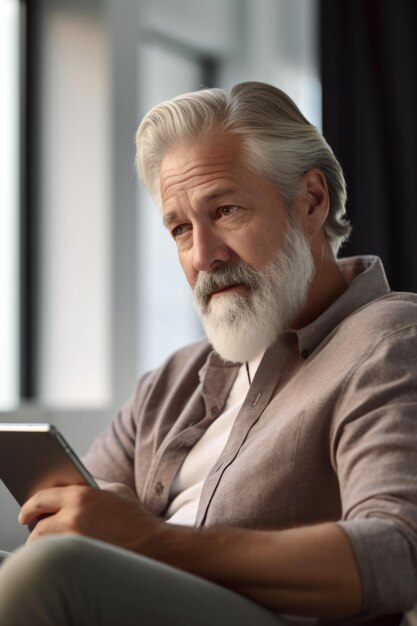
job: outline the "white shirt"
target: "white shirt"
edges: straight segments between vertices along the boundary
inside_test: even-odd
[[[230,392],[223,411],[205,432],[201,438],[190,451],[179,470],[172,484],[170,495],[171,501],[167,511],[167,521],[176,524],[192,526],[195,522],[200,497],[204,482],[211,469],[219,457],[229,437],[235,420],[250,387],[245,364],[242,364]],[[249,363],[250,378],[253,380],[263,354]]]

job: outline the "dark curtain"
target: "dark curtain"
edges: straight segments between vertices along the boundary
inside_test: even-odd
[[[376,254],[382,257],[392,289],[417,292],[417,0],[320,0],[322,85],[323,89],[323,132],[341,163],[346,176],[348,188],[348,214],[354,228],[351,240],[343,249],[341,256],[357,254]]]

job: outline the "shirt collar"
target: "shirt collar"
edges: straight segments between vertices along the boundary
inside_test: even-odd
[[[305,360],[330,332],[348,316],[370,302],[387,294],[390,290],[382,263],[378,257],[368,255],[338,259],[338,265],[349,286],[343,294],[325,311],[311,323],[299,330],[291,332],[296,334],[298,340],[299,352]]]
[[[390,290],[381,259],[376,256],[366,255],[338,259],[337,263],[347,283],[348,287],[340,297],[336,300],[318,317],[308,325],[298,330],[290,330],[280,334],[275,342],[267,351],[280,349],[292,345],[294,335],[298,342],[299,353],[303,359],[307,358],[332,330],[351,314],[372,301],[387,294]],[[204,386],[207,386],[207,371],[221,372],[223,383],[227,382],[226,388],[229,389],[237,374],[240,364],[225,361],[213,350],[199,372],[199,377]],[[226,381],[225,376],[226,370],[229,370]],[[221,383],[220,388],[216,389],[216,393],[220,393]],[[223,388],[221,394],[223,401],[224,391]]]

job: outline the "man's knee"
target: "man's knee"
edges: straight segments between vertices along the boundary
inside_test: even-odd
[[[10,626],[20,626],[24,624],[61,624],[74,623],[71,619],[71,611],[79,599],[79,577],[73,572],[82,571],[87,559],[82,557],[88,550],[88,541],[75,536],[54,536],[40,539],[19,549],[4,561],[0,569],[0,623]]]
[[[33,543],[20,548],[5,561],[0,571],[3,578],[13,579],[21,585],[25,585],[25,581],[30,581],[31,587],[36,581],[40,587],[47,583],[50,589],[51,584],[56,583],[65,579],[69,582],[75,569],[80,569],[83,555],[88,549],[88,541],[76,536],[52,536],[40,539]]]

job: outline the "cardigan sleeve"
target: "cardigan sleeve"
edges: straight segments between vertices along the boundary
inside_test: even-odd
[[[417,327],[413,325],[392,333],[379,342],[366,356],[346,383],[335,411],[336,428],[333,433],[333,462],[338,475],[343,509],[342,519],[339,523],[351,542],[361,576],[363,591],[363,611],[366,616],[394,613],[410,610],[417,601],[417,386],[416,382],[417,362]]]
[[[86,466],[95,478],[110,483],[120,483],[135,490],[135,470],[134,466],[138,412],[149,391],[151,375],[147,374],[140,379],[131,398],[119,411],[106,430],[95,439],[83,460]]]

